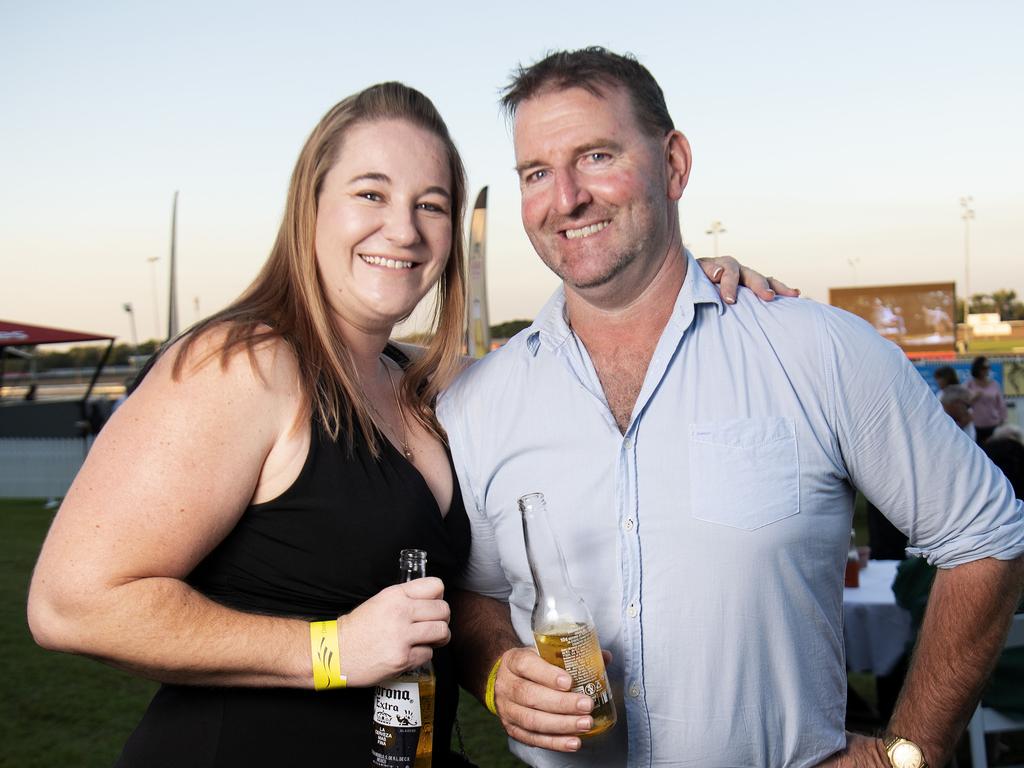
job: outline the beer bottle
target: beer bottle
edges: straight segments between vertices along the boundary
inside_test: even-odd
[[[371,767],[376,768],[431,768],[436,680],[432,664],[429,660],[425,664],[407,671],[396,677],[378,684],[375,689],[373,712],[373,735],[371,753]],[[399,584],[426,576],[427,553],[423,550],[407,549],[401,551],[399,559]]]
[[[592,711],[593,728],[582,736],[593,736],[609,729],[616,723],[616,711],[607,676],[594,621],[589,610],[569,581],[565,561],[551,527],[543,493],[532,493],[517,500],[522,516],[528,561],[534,582],[536,595],[531,624],[538,652],[547,662],[565,669],[572,677],[572,691],[589,695],[595,704]]]
[[[850,540],[844,577],[844,586],[848,588],[855,588],[859,587],[859,574],[860,566],[859,553],[856,544],[856,532],[854,528],[851,531]]]

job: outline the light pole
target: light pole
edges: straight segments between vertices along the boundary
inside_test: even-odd
[[[719,254],[718,245],[718,238],[719,234],[723,234],[727,231],[723,226],[721,221],[716,220],[711,223],[710,227],[705,233],[713,236],[713,243],[714,257],[717,258]]]
[[[138,343],[135,317],[133,305],[129,302],[124,302],[123,307],[124,311],[128,314],[130,318],[133,346],[135,354],[138,355]]]
[[[964,312],[964,322],[967,323],[967,317],[970,311],[970,221],[975,218],[975,212],[973,208],[973,200],[972,196],[965,196],[960,198],[960,206],[962,210],[961,217],[964,222],[964,246],[965,274],[964,291],[965,295]]]
[[[154,340],[159,341],[161,337],[160,330],[157,277],[156,263],[160,260],[159,256],[147,257],[147,260],[151,266],[151,272],[153,299],[155,331]]]

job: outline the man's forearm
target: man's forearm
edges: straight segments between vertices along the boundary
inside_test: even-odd
[[[463,591],[451,591],[448,596],[452,611],[451,625],[452,633],[452,645],[455,655],[460,685],[483,701],[488,676],[494,663],[505,651],[522,645],[512,625],[508,604],[473,592]]]
[[[1024,572],[1024,559],[1001,561],[989,558],[937,572],[920,636],[905,683],[889,726],[890,733],[908,738],[919,745],[933,768],[947,762],[1003,646],[1013,612],[1020,598]]]

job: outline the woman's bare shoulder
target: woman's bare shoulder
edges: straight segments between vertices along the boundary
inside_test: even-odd
[[[293,346],[267,326],[258,326],[252,329],[241,329],[229,323],[220,323],[200,330],[195,337],[178,339],[165,353],[154,368],[170,366],[169,372],[174,379],[223,377],[237,383],[239,379],[252,379],[261,381],[268,386],[283,381],[291,382],[298,373],[298,362]]]
[[[179,339],[162,354],[132,394],[114,414],[130,421],[140,429],[167,428],[168,424],[191,424],[188,430],[195,438],[209,426],[227,433],[251,431],[254,437],[271,445],[293,425],[303,409],[303,399],[297,359],[290,345],[278,337],[268,336],[251,345],[229,345],[229,327],[209,328],[188,343]]]

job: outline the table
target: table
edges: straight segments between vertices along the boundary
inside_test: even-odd
[[[858,588],[844,588],[844,635],[847,669],[856,672],[870,672],[880,676],[889,673],[902,655],[911,636],[911,620],[908,612],[896,604],[892,586],[899,561],[883,560],[870,560],[868,566],[860,571]]]

